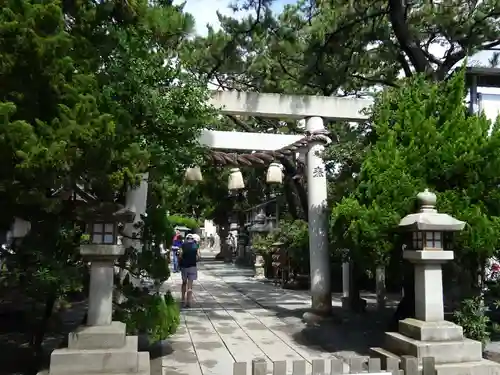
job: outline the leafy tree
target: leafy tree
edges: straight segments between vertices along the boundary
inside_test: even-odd
[[[470,115],[464,103],[465,89],[463,74],[458,74],[448,82],[430,83],[421,75],[408,80],[401,87],[387,90],[379,95],[374,106],[372,116],[373,131],[377,139],[364,158],[354,191],[339,202],[332,211],[331,223],[334,242],[338,247],[351,249],[350,255],[360,266],[375,263],[386,264],[393,250],[399,254],[401,242],[393,231],[402,217],[416,210],[415,198],[417,193],[427,187],[438,194],[438,209],[467,222],[467,228],[456,238],[457,261],[464,263],[464,270],[475,272],[482,263],[495,252],[499,244],[496,234],[500,224],[498,197],[499,178],[495,171],[498,167],[497,148],[500,143],[499,123],[492,124],[482,115]]]
[[[74,206],[70,192],[79,185],[103,201],[123,202],[125,190],[136,184],[138,173],[150,172],[150,193],[148,199],[148,217],[143,226],[144,250],[139,257],[136,250],[130,254],[138,273],[145,269],[159,278],[169,277],[165,266],[162,272],[155,265],[159,255],[152,243],[159,243],[162,233],[168,233],[163,185],[165,176],[177,173],[201,155],[196,139],[200,129],[212,120],[212,111],[206,105],[207,92],[205,83],[182,69],[177,52],[187,36],[193,23],[191,17],[168,1],[99,2],[87,1],[29,1],[7,0],[0,13],[0,122],[0,151],[3,163],[0,169],[0,201],[3,205],[2,228],[7,230],[15,216],[31,221],[31,231],[23,241],[13,243],[9,252],[1,252],[6,260],[2,276],[9,289],[21,290],[33,299],[33,317],[43,317],[34,321],[33,337],[30,341],[36,354],[40,352],[46,325],[54,308],[55,301],[84,286],[85,268],[80,258],[78,248],[84,228],[76,221]]]
[[[0,16],[0,47],[2,62],[0,69],[3,84],[0,90],[0,110],[3,124],[0,128],[3,163],[0,173],[2,189],[0,196],[4,209],[4,229],[18,216],[32,222],[31,233],[21,244],[15,243],[7,259],[5,277],[9,288],[24,291],[32,300],[32,322],[34,326],[30,342],[36,354],[40,354],[43,336],[55,302],[60,296],[81,287],[82,278],[77,269],[82,267],[78,252],[79,235],[71,223],[76,219],[61,197],[53,194],[62,187],[71,188],[84,178],[90,186],[97,181],[111,190],[119,188],[117,182],[136,170],[142,156],[120,160],[121,153],[115,152],[109,144],[117,137],[115,124],[111,115],[100,111],[96,102],[97,83],[93,73],[85,70],[71,56],[75,41],[65,30],[64,14],[58,2],[37,3],[8,1]],[[99,159],[110,161],[112,168],[98,163]],[[131,149],[124,147],[121,151],[126,152]]]

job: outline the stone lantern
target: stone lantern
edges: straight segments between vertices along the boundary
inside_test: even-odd
[[[135,214],[129,210],[117,207],[115,204],[102,204],[91,207],[84,207],[80,210],[79,215],[80,219],[86,222],[86,226],[89,237],[89,243],[80,245],[80,252],[83,258],[91,262],[90,278],[89,303],[87,325],[92,326],[108,325],[112,323],[112,307],[114,271],[114,266],[119,257],[125,253],[125,247],[119,244],[118,231],[118,227],[119,223],[129,223],[133,222]]]
[[[262,208],[255,216],[252,221],[252,225],[248,229],[251,234],[252,239],[258,234],[263,235],[268,234],[270,230],[266,223],[267,218]],[[257,279],[261,279],[265,278],[265,263],[264,259],[262,255],[256,252],[254,266],[255,276],[253,276]]]
[[[453,259],[454,255],[451,246],[452,233],[463,230],[466,223],[444,213],[439,213],[435,207],[437,198],[435,194],[426,189],[417,195],[421,205],[420,212],[405,216],[400,222],[399,227],[407,237],[402,257],[414,264],[415,292],[415,318],[408,318],[399,322],[399,332],[385,332],[385,348],[372,348],[372,354],[380,357],[384,360],[388,358],[400,358],[404,356],[413,356],[418,358],[420,365],[422,358],[433,357],[436,365],[436,375],[461,374],[500,374],[500,365],[482,358],[482,342],[464,338],[462,327],[444,319],[442,264]]]
[[[404,216],[399,225],[399,229],[405,232],[407,241],[402,257],[415,265],[415,310],[416,318],[423,321],[444,321],[442,274],[441,264],[453,259],[454,255],[451,250],[451,234],[462,230],[466,223],[444,213],[438,213],[435,208],[436,200],[436,195],[425,188],[425,192],[418,193],[417,197],[421,204],[420,212]]]
[[[69,334],[68,348],[54,350],[51,355],[49,375],[53,375],[116,374],[126,374],[149,375],[151,370],[149,352],[137,352],[138,341],[136,336],[127,336],[125,323],[112,321],[114,278],[114,265],[118,258],[124,254],[125,248],[119,243],[118,230],[118,223],[132,223],[136,214],[113,203],[105,204],[93,202],[76,209],[78,219],[85,222],[89,238],[88,243],[80,245],[80,252],[84,259],[90,262],[90,282],[87,319],[86,325]]]

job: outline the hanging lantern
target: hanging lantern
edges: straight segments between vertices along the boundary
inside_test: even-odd
[[[266,178],[266,182],[270,184],[274,183],[281,184],[283,181],[283,174],[281,164],[273,162],[269,166],[267,172]]]
[[[185,180],[188,181],[202,181],[203,179],[200,167],[198,166],[193,166],[195,167],[190,167],[186,169],[185,176]]]
[[[231,190],[237,190],[242,189],[245,187],[242,174],[239,168],[231,168],[228,183],[228,189]]]

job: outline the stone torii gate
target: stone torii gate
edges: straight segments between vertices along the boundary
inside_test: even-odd
[[[320,316],[330,314],[331,310],[330,264],[328,240],[327,183],[324,162],[319,154],[330,141],[324,126],[324,119],[357,122],[368,119],[361,111],[372,104],[372,100],[367,99],[318,96],[305,96],[229,91],[214,91],[210,103],[224,114],[301,120],[306,119],[306,135],[292,135],[217,131],[203,131],[200,138],[200,143],[216,150],[226,149],[248,151],[256,153],[236,156],[215,152],[212,156],[216,163],[236,166],[252,164],[252,159],[260,163],[268,163],[279,157],[305,147],[307,151],[306,155],[309,236],[312,312]]]

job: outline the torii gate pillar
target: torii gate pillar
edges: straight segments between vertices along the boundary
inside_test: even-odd
[[[328,242],[328,233],[327,188],[325,165],[321,155],[324,149],[322,142],[310,142],[308,149],[306,166],[307,170],[307,181],[309,236],[310,266],[310,288],[312,300],[312,312],[319,315],[327,315],[331,313],[332,306],[331,289],[330,256]],[[311,133],[315,133],[324,129],[323,119],[320,117],[311,117],[306,120],[306,129]]]

